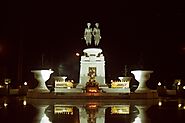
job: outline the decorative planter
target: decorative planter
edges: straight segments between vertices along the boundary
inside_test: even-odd
[[[118,79],[122,82],[130,82],[132,78],[133,77],[118,77]]]
[[[132,75],[133,73],[135,78],[139,83],[139,85],[135,92],[145,92],[149,90],[150,89],[146,86],[146,82],[150,79],[150,74],[154,72],[153,71],[145,70],[135,70],[131,71]]]
[[[34,91],[43,92],[49,92],[49,90],[46,85],[45,83],[50,77],[50,75],[55,71],[53,71],[49,69],[50,70],[33,70],[30,72],[34,73],[34,78],[38,81],[38,85],[37,86],[34,90]]]

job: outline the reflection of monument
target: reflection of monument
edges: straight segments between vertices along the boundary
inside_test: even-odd
[[[95,104],[90,104],[86,105],[86,107],[79,107],[79,111],[80,123],[105,123],[105,109],[107,108],[103,107],[99,107]]]
[[[34,108],[35,106],[38,110],[38,114],[34,119],[33,121],[43,123],[52,123],[48,120],[50,119],[46,116],[45,112],[46,108],[50,105],[34,105]]]
[[[148,108],[153,105],[157,105],[158,108],[158,100],[122,100],[124,99],[118,100],[102,100],[104,99],[95,101],[85,100],[77,100],[79,101],[73,100],[59,100],[51,101],[39,100],[41,101],[35,100],[30,100],[29,99],[28,104],[30,103],[34,106],[38,108],[39,108],[39,112],[37,116],[34,119],[34,121],[40,121],[42,117],[46,118],[43,118],[48,120],[49,117],[50,122],[61,122],[88,123],[106,123],[108,122],[113,123],[122,122],[137,123],[141,122],[144,123],[148,123],[148,121],[150,121],[149,117],[147,116]],[[154,112],[155,110],[156,112],[156,106],[155,108]],[[49,105],[47,108],[45,107]],[[46,115],[48,118],[45,117]],[[180,104],[182,104],[181,101]],[[183,106],[180,107],[183,108]]]

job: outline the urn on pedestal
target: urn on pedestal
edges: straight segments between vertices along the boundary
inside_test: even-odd
[[[49,70],[33,70],[30,72],[34,73],[34,78],[38,81],[38,85],[37,86],[34,90],[34,91],[41,92],[49,92],[49,90],[46,85],[45,83],[50,77],[50,76],[54,71],[53,72],[50,68]]]
[[[144,92],[149,91],[149,89],[146,85],[146,83],[150,78],[150,74],[154,72],[153,71],[147,70],[135,70],[131,71],[132,75],[133,73],[135,78],[139,83],[139,85],[135,92]]]

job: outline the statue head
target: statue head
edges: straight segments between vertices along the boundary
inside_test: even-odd
[[[91,25],[91,23],[87,23],[87,27],[90,27]]]
[[[99,26],[99,23],[95,23],[95,25],[98,29]]]

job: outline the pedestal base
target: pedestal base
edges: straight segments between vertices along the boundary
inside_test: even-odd
[[[151,90],[147,88],[138,88],[140,89],[136,89],[135,92],[136,93],[149,93]]]
[[[158,98],[158,94],[157,91],[153,90],[143,91],[145,90],[135,93],[130,93],[130,99],[153,99]]]
[[[41,93],[47,93],[51,92],[47,89],[43,88],[37,88],[33,89],[34,92]]]

